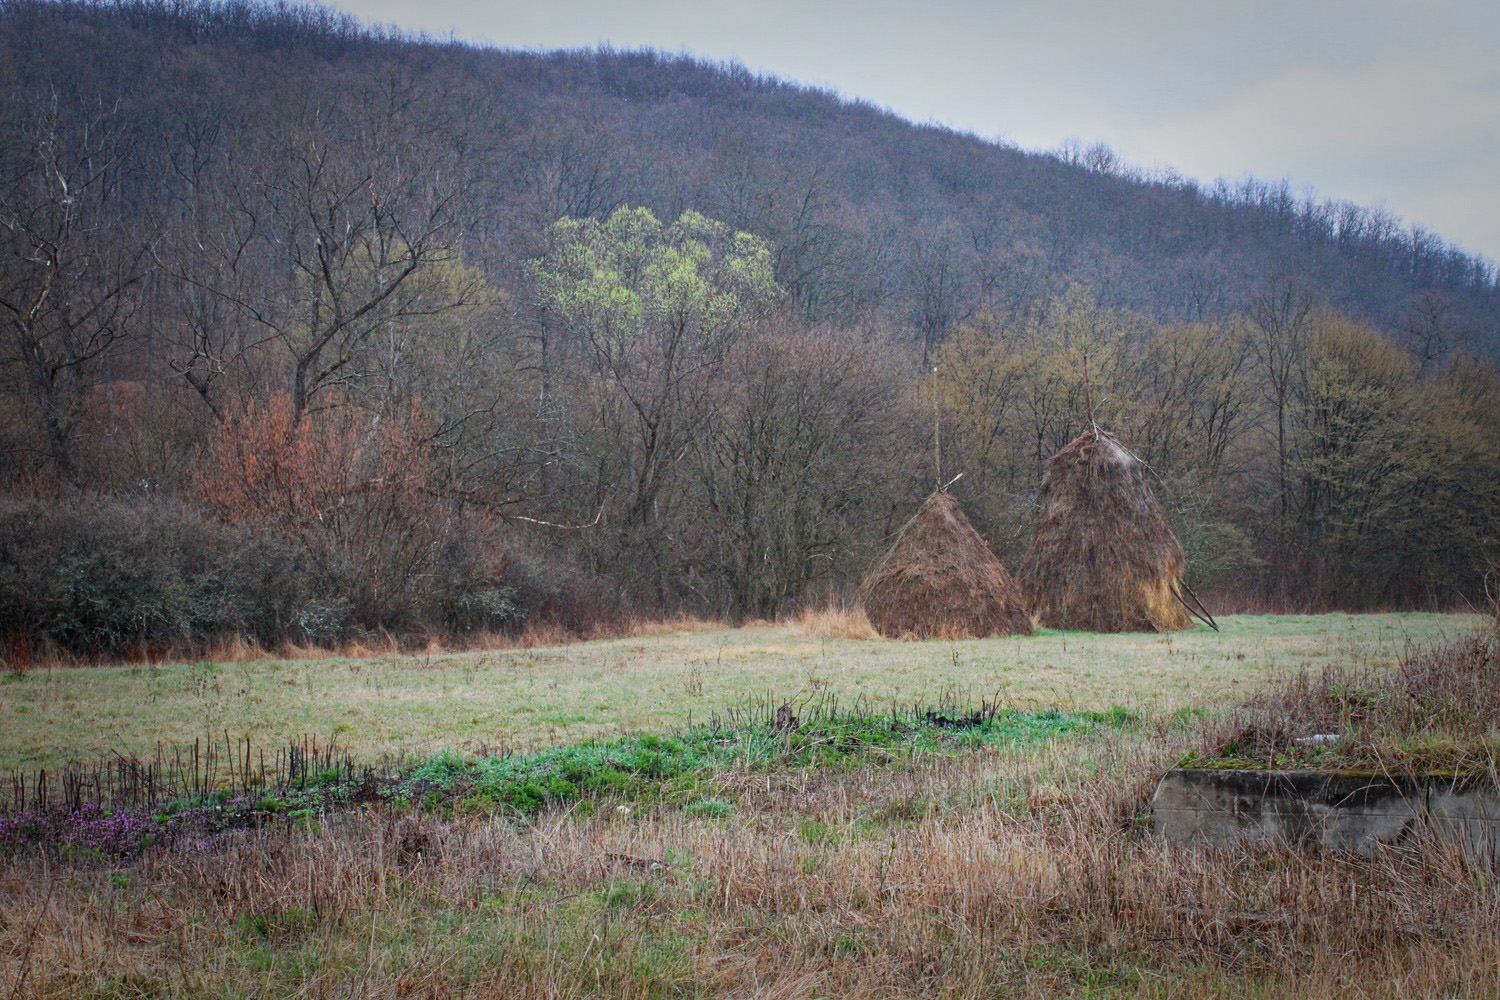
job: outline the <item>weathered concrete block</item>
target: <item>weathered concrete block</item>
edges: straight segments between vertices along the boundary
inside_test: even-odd
[[[1500,792],[1493,783],[1439,776],[1398,777],[1302,771],[1205,769],[1172,769],[1160,780],[1151,802],[1154,831],[1169,841],[1220,846],[1249,841],[1372,852],[1382,845],[1413,844],[1432,837],[1491,855],[1500,843]]]
[[[1444,781],[1433,780],[1428,789],[1428,819],[1432,826],[1468,850],[1491,856],[1500,855],[1500,789],[1492,783],[1474,780],[1448,779]]]

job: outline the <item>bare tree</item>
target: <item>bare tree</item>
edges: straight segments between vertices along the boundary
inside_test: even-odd
[[[855,338],[792,328],[760,334],[738,347],[718,388],[713,412],[697,442],[693,465],[695,484],[691,529],[702,570],[722,589],[722,610],[772,619],[800,598],[814,581],[831,576],[842,561],[852,528],[890,480],[885,470],[902,427],[897,418],[903,393],[899,369],[890,362],[891,347]]]
[[[184,194],[194,205],[194,230],[175,250],[172,270],[180,282],[216,301],[198,299],[177,369],[214,409],[212,381],[256,353],[277,358],[270,393],[286,393],[299,420],[315,398],[334,389],[356,390],[377,365],[376,343],[382,333],[462,305],[464,292],[448,283],[422,283],[416,280],[427,269],[456,261],[467,211],[468,169],[462,158],[461,132],[447,132],[442,91],[397,73],[371,73],[337,81],[339,85],[313,94],[282,92],[271,116],[217,141],[234,145],[219,152],[219,168],[194,179]]]
[[[1313,299],[1294,279],[1282,277],[1270,284],[1255,301],[1251,313],[1253,324],[1251,346],[1268,398],[1274,453],[1278,517],[1284,534],[1291,511],[1290,452],[1290,424],[1296,380],[1305,365],[1313,311]]]
[[[10,108],[0,124],[0,158],[0,316],[5,336],[0,372],[27,399],[43,431],[47,461],[65,479],[75,474],[72,440],[88,396],[104,376],[102,364],[130,332],[148,260],[144,242],[133,229],[122,195],[131,140],[116,106],[70,107],[55,91],[38,100]]]

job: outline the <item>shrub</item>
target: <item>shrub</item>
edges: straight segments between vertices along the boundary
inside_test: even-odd
[[[534,542],[516,535],[503,535],[495,540],[491,572],[494,585],[507,591],[519,610],[520,622],[542,621],[578,635],[587,635],[623,627],[632,611],[619,587],[602,577],[587,571],[562,547],[544,549]]]
[[[181,502],[156,496],[84,496],[57,502],[0,498],[0,637],[25,645],[39,640],[69,654],[87,657],[159,655],[168,651],[187,652],[238,636],[268,646],[281,641],[327,642],[342,638],[350,624],[350,606],[340,589],[295,542],[252,525],[223,523]]]
[[[286,642],[328,645],[377,629],[401,635],[516,633],[538,619],[579,635],[624,622],[625,613],[603,584],[567,562],[511,542],[489,520],[454,516],[420,572],[411,572],[394,592],[388,588],[391,567],[377,560],[344,559],[307,532],[279,533],[260,520],[223,520],[179,500],[158,495],[77,495],[62,501],[0,497],[0,646],[19,671],[37,645],[84,658],[193,655],[218,642],[245,639],[267,647]]]
[[[182,504],[156,498],[91,497],[59,503],[7,500],[0,503],[0,633],[45,639],[70,652],[88,655],[115,655],[209,638],[241,627],[240,612],[260,604],[261,595],[245,593],[232,576],[237,551],[245,547],[243,533],[214,523]]]
[[[527,611],[520,605],[516,588],[501,586],[481,586],[471,589],[462,589],[448,595],[443,605],[445,623],[451,632],[493,631],[516,632],[527,620]]]

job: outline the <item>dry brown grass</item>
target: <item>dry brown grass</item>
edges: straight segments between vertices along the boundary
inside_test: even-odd
[[[1109,736],[1031,751],[927,756],[885,767],[724,775],[704,792],[734,802],[735,813],[720,819],[693,818],[672,805],[638,807],[633,813],[551,814],[532,824],[372,811],[332,818],[321,833],[251,832],[217,851],[160,854],[131,869],[50,868],[37,859],[0,861],[0,995],[34,998],[123,996],[702,997],[1198,997],[1369,1000],[1500,996],[1500,897],[1493,867],[1452,853],[1391,852],[1374,858],[1243,849],[1211,851],[1170,848],[1147,836],[1133,819],[1176,737]]]
[[[629,637],[655,637],[676,634],[689,634],[711,632],[731,628],[730,624],[724,621],[683,615],[668,619],[652,620],[642,620],[631,623],[624,634]]]
[[[584,632],[557,623],[530,622],[518,632],[476,631],[460,639],[412,636],[402,638],[385,631],[365,635],[334,645],[283,643],[270,649],[238,635],[204,650],[174,651],[173,657],[162,656],[160,660],[199,658],[221,663],[246,663],[270,660],[305,661],[310,660],[374,658],[407,655],[448,655],[458,653],[537,648],[621,637],[648,637],[719,630],[731,627],[722,621],[683,616],[659,620],[634,620],[619,626],[603,626]],[[71,667],[84,665],[82,659],[46,652],[31,666]]]
[[[243,636],[233,636],[207,646],[191,645],[136,650],[133,655],[102,662],[63,650],[47,640],[11,637],[0,650],[0,667],[20,674],[39,669],[70,668],[100,665],[105,662],[150,664],[199,660],[238,664],[268,661],[304,661],[338,659],[365,659],[417,655],[436,656],[558,646],[616,638],[648,637],[716,631],[733,627],[725,621],[684,615],[660,619],[639,619],[602,623],[583,630],[555,622],[530,621],[517,632],[477,631],[460,636],[397,635],[385,630],[362,634],[343,642],[324,645],[286,641],[269,648]]]
[[[1393,670],[1336,663],[1315,674],[1305,671],[1262,693],[1226,717],[1208,736],[1203,756],[1244,760],[1249,766],[1311,766],[1396,774],[1444,772],[1500,779],[1500,632],[1486,630],[1454,642],[1409,649]],[[1307,746],[1297,739],[1311,733],[1335,734],[1337,742]]]
[[[861,640],[876,640],[881,638],[870,622],[862,608],[829,603],[821,607],[803,609],[793,621],[805,636],[823,638]]]

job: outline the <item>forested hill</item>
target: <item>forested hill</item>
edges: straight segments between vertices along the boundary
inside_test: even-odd
[[[1150,176],[1127,167],[1102,146],[1049,154],[1029,152],[897,116],[811,88],[684,56],[602,50],[538,53],[475,48],[382,34],[325,8],[148,1],[106,5],[5,0],[6,103],[35,115],[51,94],[94,111],[103,126],[129,132],[130,155],[115,167],[150,179],[145,185],[122,180],[132,197],[158,198],[188,157],[252,156],[229,140],[235,127],[308,128],[311,101],[442,100],[440,143],[472,172],[465,223],[485,247],[484,265],[501,274],[533,250],[558,216],[601,217],[622,204],[646,206],[671,219],[688,207],[774,242],[776,277],[812,318],[843,320],[879,312],[931,343],[983,309],[1009,317],[1080,282],[1106,305],[1195,320],[1243,311],[1278,277],[1293,276],[1321,302],[1389,330],[1436,321],[1492,351],[1500,345],[1500,297],[1492,264],[1382,210],[1298,196],[1286,181],[1245,180],[1205,187],[1177,176]]]
[[[267,645],[597,626],[669,612],[766,619],[848,595],[939,478],[1005,560],[1023,554],[1046,461],[1096,417],[1150,466],[1201,593],[1257,608],[1447,606],[1480,599],[1500,565],[1500,293],[1493,266],[1379,210],[1295,198],[1286,185],[1246,182],[1207,190],[1179,178],[1138,176],[1099,146],[1049,156],[998,145],[738,68],[647,52],[510,53],[381,32],[326,8],[185,0],[0,0],[0,647],[115,656],[249,639]]]

